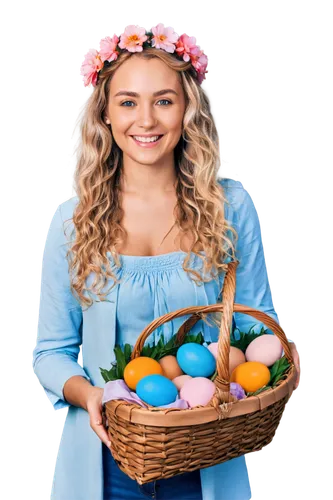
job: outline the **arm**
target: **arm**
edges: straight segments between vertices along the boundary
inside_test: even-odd
[[[71,405],[65,400],[63,389],[65,382],[72,376],[80,375],[88,380],[89,378],[84,370],[77,362],[79,352],[82,341],[82,308],[71,292],[69,280],[68,265],[66,257],[67,247],[60,207],[59,205],[52,219],[47,236],[43,257],[37,340],[33,353],[33,369],[55,410]]]
[[[279,324],[281,323],[272,290],[266,256],[266,249],[264,243],[262,225],[255,202],[250,193],[240,181],[235,181],[239,183],[239,187],[235,187],[235,210],[233,217],[239,237],[236,249],[236,256],[239,261],[236,271],[236,284],[235,303],[247,305],[264,312]],[[253,326],[253,331],[258,333],[263,326],[270,335],[274,333],[267,326],[250,316],[240,313],[234,313],[234,325],[242,332],[246,333]],[[302,376],[302,362],[299,349],[293,338],[289,337],[287,341],[292,343],[291,348],[293,359],[298,375],[295,386],[296,390],[300,387]]]
[[[236,192],[236,209],[234,215],[234,226],[238,233],[239,237],[237,244],[236,255],[239,261],[236,271],[236,284],[235,303],[244,304],[264,312],[270,316],[280,325],[277,314],[274,309],[265,261],[264,252],[261,235],[261,230],[258,215],[254,204],[248,192],[238,183],[239,186]],[[259,334],[261,327],[268,328],[264,324],[252,317],[241,313],[234,313],[235,322],[240,331],[244,332],[248,332],[253,325],[257,325],[251,330]],[[267,334],[273,334],[272,330],[267,329]],[[289,342],[293,342],[289,338]]]

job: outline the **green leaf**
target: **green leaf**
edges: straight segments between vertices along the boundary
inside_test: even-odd
[[[204,342],[204,337],[202,333],[200,331],[197,335],[196,342],[202,345]]]
[[[165,350],[166,348],[167,350],[173,348],[175,346],[176,342],[177,335],[173,335],[175,336],[172,336],[165,346]]]
[[[144,356],[151,357],[151,354],[153,350],[153,347],[149,345],[145,345],[147,346],[144,346],[141,352],[141,356]]]
[[[262,392],[271,388],[267,385],[265,385],[265,386],[261,388],[254,392],[250,392],[246,393],[248,397],[249,396],[254,396],[261,393]]]
[[[100,367],[100,371],[103,378],[106,383],[109,379],[109,372],[107,370]]]
[[[239,334],[239,339],[236,339],[235,336],[234,332],[231,333],[230,338],[230,345],[234,347],[236,347],[240,349],[245,353],[246,350],[248,346],[253,340],[266,333],[267,329],[265,329],[262,327],[259,333],[251,332],[251,331],[254,327],[257,324],[254,324],[250,329],[248,333],[242,332],[237,328],[234,330],[238,330]]]
[[[164,347],[164,334],[162,333],[157,345],[157,347],[162,348]]]
[[[124,347],[124,354],[126,363],[127,365],[130,360],[132,351],[131,345],[127,343],[126,343]]]
[[[279,360],[278,360],[270,367],[271,379],[271,380],[275,377],[278,372],[279,362]]]
[[[197,335],[191,334],[187,334],[184,340],[183,344],[190,343],[197,343],[202,345],[204,341],[204,338],[201,332],[200,331]]]
[[[271,378],[269,384],[270,386],[274,386],[282,377],[285,373],[289,367],[290,365],[286,357],[284,356],[277,360],[271,368],[270,366]]]
[[[123,374],[126,364],[125,356],[119,345],[115,346],[114,351],[116,357],[117,363],[117,376],[120,380],[121,379],[123,378]]]
[[[156,359],[158,355],[158,347],[156,346],[155,345],[150,355],[151,358],[156,360]]]
[[[101,374],[105,382],[106,383],[112,380],[114,380],[118,379],[117,374],[117,369],[114,365],[110,370],[106,370],[100,367]]]

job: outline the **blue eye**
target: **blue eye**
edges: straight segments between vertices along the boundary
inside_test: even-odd
[[[167,99],[160,99],[162,100],[158,101],[159,102],[163,101],[168,103],[171,104],[173,103]]]
[[[172,104],[172,102],[170,100],[166,99],[162,99],[157,102],[161,102],[163,101],[169,103],[167,104]],[[122,106],[127,103],[133,103],[133,101],[129,101],[130,100],[126,101],[125,100],[122,104],[121,102],[121,106]],[[133,107],[131,106],[124,106],[127,107]]]

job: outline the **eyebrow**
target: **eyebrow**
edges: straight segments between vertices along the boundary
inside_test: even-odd
[[[137,97],[141,96],[137,93],[132,91],[124,90],[122,90],[115,94],[114,97],[121,96],[128,96]],[[172,93],[176,95],[178,95],[176,91],[172,89],[163,89],[153,93],[154,98],[155,97],[166,94],[167,93]]]

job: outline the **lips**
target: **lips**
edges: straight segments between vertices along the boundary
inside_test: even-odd
[[[141,136],[139,134],[137,135],[131,135],[131,137],[143,137],[148,139],[149,138],[155,137],[158,136],[158,140],[165,134],[160,135],[162,134],[158,135],[160,134],[155,134],[144,136],[145,135]]]
[[[142,142],[135,139],[134,136],[129,136],[132,138],[136,145],[137,145],[140,147],[147,148],[151,148],[157,145],[160,141],[164,135],[159,135],[157,140],[153,142]],[[157,134],[154,135],[157,136]],[[153,137],[152,135],[151,137]]]

